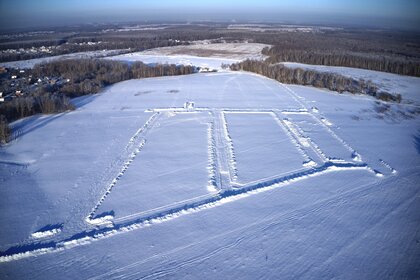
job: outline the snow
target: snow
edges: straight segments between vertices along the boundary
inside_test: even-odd
[[[369,96],[341,94],[309,87],[284,85],[254,74],[237,71],[125,81],[109,87],[102,93],[74,100],[78,110],[57,115],[30,117],[14,123],[22,136],[0,150],[0,222],[3,226],[0,235],[0,278],[63,279],[129,279],[156,278],[193,279],[328,278],[349,279],[418,278],[418,240],[420,157],[419,116],[409,112],[413,105],[381,103]],[[194,102],[194,108],[184,109],[185,102]],[[385,104],[390,106],[384,111],[375,109]],[[32,236],[37,232],[44,236],[38,240]],[[58,233],[50,235],[45,233],[60,228]]]
[[[295,170],[303,169],[302,163],[304,159],[297,149],[292,143],[287,135],[270,114],[256,114],[248,113],[244,114],[230,113],[226,116],[230,134],[233,139],[233,146],[235,153],[235,159],[238,171],[238,182],[247,183],[265,178],[276,177],[282,177],[278,175]],[[258,165],[253,164],[258,161]]]
[[[107,58],[112,60],[121,61],[132,63],[138,61],[140,61],[146,64],[173,64],[178,65],[193,66],[212,69],[221,69],[222,64],[230,64],[234,63],[239,62],[239,60],[223,58],[207,57],[201,57],[186,55],[174,55],[170,56],[166,55],[150,55],[139,52],[122,55],[114,56]]]
[[[130,62],[141,61],[147,64],[165,64],[188,65],[205,68],[214,69],[221,69],[221,64],[233,64],[248,59],[256,59],[261,60],[267,57],[261,54],[261,52],[264,47],[268,47],[269,45],[254,43],[210,43],[206,44],[202,42],[195,42],[194,44],[169,47],[156,48],[140,52],[137,52],[109,57],[107,59]]]
[[[297,63],[287,62],[283,62],[282,64],[291,68],[300,68],[323,72],[339,74],[357,79],[363,79],[366,81],[372,81],[381,89],[388,92],[393,93],[401,94],[404,103],[414,103],[419,106],[420,102],[420,78],[416,77],[406,76],[383,72],[362,69],[346,67],[315,65]]]
[[[50,230],[48,230],[35,232],[30,235],[34,238],[43,238],[50,237],[57,234],[61,232],[61,229],[59,228],[54,228]]]
[[[175,55],[187,55],[203,57],[212,57],[233,59],[238,60],[253,59],[257,59],[261,60],[267,57],[260,52],[266,47],[270,47],[270,45],[255,43],[209,43],[206,41],[196,41],[189,45],[183,45],[150,49],[143,52],[142,53],[146,55],[164,55],[168,56]]]
[[[151,130],[143,147],[138,157],[120,178],[115,188],[98,209],[96,213],[115,211],[117,218],[165,206],[178,201],[183,201],[208,194],[207,187],[208,176],[207,167],[207,132],[208,114],[180,114],[173,116],[159,116],[159,127]]]
[[[13,68],[24,69],[33,68],[36,64],[45,63],[62,60],[71,59],[95,58],[119,54],[119,53],[127,51],[127,49],[123,50],[112,50],[92,51],[73,53],[61,55],[47,57],[16,61],[6,62],[0,62],[0,66],[9,68]]]

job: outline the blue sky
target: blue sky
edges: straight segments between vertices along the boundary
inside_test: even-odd
[[[44,22],[53,24],[62,21],[80,21],[127,20],[162,20],[166,19],[173,20],[195,20],[204,19],[229,20],[238,18],[240,20],[268,20],[272,21],[276,19],[289,21],[295,19],[299,21],[306,19],[311,20],[330,21],[347,19],[352,20],[363,19],[368,22],[395,24],[418,24],[420,15],[420,0],[286,0],[230,0],[136,0],[42,0],[0,0],[1,25],[36,25]]]

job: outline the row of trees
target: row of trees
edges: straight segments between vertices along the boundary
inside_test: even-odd
[[[69,60],[57,61],[45,64],[36,65],[33,70],[33,74],[37,76],[59,77],[70,81],[46,90],[49,91],[59,91],[70,97],[74,97],[98,92],[104,87],[124,80],[133,79],[154,77],[180,75],[190,74],[195,72],[195,68],[191,66],[160,64],[150,66],[141,62],[136,62],[130,65],[123,62],[100,59],[75,59]]]
[[[52,46],[51,53],[37,52],[39,53],[26,52],[18,53],[0,52],[0,62],[23,60],[51,56],[73,53],[77,52],[111,50],[122,49],[130,49],[130,51],[142,51],[147,49],[189,44],[190,41],[209,39],[215,39],[221,37],[221,34],[210,32],[208,28],[190,26],[179,26],[166,29],[119,32],[117,31],[103,32],[102,28],[91,30],[69,30],[65,32],[60,32],[48,34],[40,34],[36,36],[24,36],[20,38],[7,40],[0,38],[0,50],[15,49],[28,49],[33,47]],[[109,26],[111,29],[118,28]]]
[[[7,143],[10,138],[10,136],[11,132],[6,119],[3,115],[0,115],[0,145],[3,144]]]
[[[75,109],[70,100],[70,98],[99,92],[104,87],[125,80],[151,77],[181,75],[190,74],[195,72],[195,68],[191,66],[163,65],[159,65],[151,66],[138,62],[129,65],[125,63],[108,60],[78,59],[74,60],[57,61],[45,64],[36,65],[32,71],[32,75],[38,77],[44,77],[48,76],[51,80],[70,81],[62,83],[40,87],[35,93],[21,97],[16,97],[12,101],[0,103],[0,143],[6,143],[10,138],[10,130],[7,124],[18,119],[40,113],[47,114],[67,111]]]
[[[267,62],[271,63],[286,62],[295,62],[309,64],[333,66],[338,66],[358,68],[392,73],[413,76],[420,76],[420,64],[408,59],[387,57],[374,55],[362,55],[340,52],[342,53],[328,53],[316,52],[305,50],[281,50],[275,47],[270,49],[265,49],[264,54],[269,55]]]
[[[356,80],[352,78],[332,73],[317,72],[315,71],[298,68],[289,68],[279,64],[273,65],[267,62],[252,60],[247,60],[240,63],[233,64],[230,66],[231,70],[237,71],[241,70],[256,73],[276,80],[282,83],[313,86],[319,88],[325,88],[334,91],[340,92],[361,93],[371,95],[383,100],[401,102],[401,95],[398,94],[394,95],[383,91],[379,91],[377,86],[372,83],[373,82],[362,80]]]
[[[56,113],[68,111],[74,109],[74,107],[71,103],[69,98],[61,94],[38,91],[38,92],[32,95],[23,97],[16,98],[9,102],[5,102],[0,105],[0,144],[5,144],[10,140],[11,134],[11,130],[8,124],[12,121],[39,113],[46,114]]]

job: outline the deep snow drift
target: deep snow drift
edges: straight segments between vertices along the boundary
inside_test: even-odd
[[[70,279],[219,278],[314,278],[372,278],[419,278],[419,238],[420,119],[407,110],[413,106],[381,103],[367,96],[338,94],[308,87],[284,85],[257,75],[237,72],[225,72],[127,81],[110,86],[103,93],[74,100],[79,109],[72,112],[50,116],[35,116],[14,123],[21,137],[0,150],[0,223],[4,225],[0,234],[0,278]],[[194,107],[184,108],[185,102],[194,102]]]

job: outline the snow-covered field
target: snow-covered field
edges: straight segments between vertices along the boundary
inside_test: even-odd
[[[306,278],[313,279],[382,279],[419,278],[420,162],[420,118],[409,111],[413,105],[380,103],[369,96],[338,94],[308,87],[284,85],[257,75],[237,71],[125,81],[109,87],[103,93],[75,100],[77,111],[51,116],[36,116],[13,123],[21,137],[0,150],[0,279],[157,279],[262,279]],[[184,108],[185,102],[194,102],[194,107]]]
[[[187,55],[174,55],[170,56],[166,55],[153,55],[145,54],[141,52],[131,53],[122,55],[114,56],[107,58],[108,59],[127,62],[132,63],[138,61],[140,61],[146,64],[167,64],[186,65],[199,67],[213,69],[221,69],[222,64],[230,64],[239,62],[241,60],[230,59],[226,58],[208,57],[202,57]]]
[[[261,60],[267,58],[261,52],[264,47],[268,47],[269,45],[254,43],[205,43],[206,41],[200,41],[193,44],[185,46],[184,45],[178,46],[157,48],[144,51],[108,57],[108,59],[131,62],[140,61],[147,64],[156,63],[167,64],[193,65],[199,67],[207,67],[211,69],[220,69],[222,64],[232,64],[247,59],[257,59]]]
[[[55,56],[26,60],[7,62],[0,62],[0,66],[6,67],[23,69],[28,68],[33,68],[36,64],[68,59],[95,58],[104,58],[113,60],[130,62],[141,61],[147,64],[154,64],[158,63],[163,64],[192,65],[198,67],[203,67],[211,69],[220,69],[222,64],[232,64],[247,59],[264,59],[267,57],[261,54],[262,49],[270,45],[255,43],[212,43],[205,40],[192,42],[193,44],[185,46],[179,46],[156,48],[145,51],[121,54],[128,51],[127,49],[121,50],[109,50],[82,52]]]
[[[154,55],[187,55],[203,57],[211,57],[226,58],[238,60],[251,59],[263,59],[267,57],[260,53],[266,47],[270,47],[270,45],[263,44],[257,43],[212,43],[205,41],[196,41],[189,45],[183,45],[167,47],[157,48],[152,49],[142,52],[143,54]]]
[[[282,65],[292,68],[299,68],[312,70],[322,72],[336,73],[339,74],[357,79],[363,79],[367,81],[371,80],[373,82],[381,89],[393,93],[398,93],[402,95],[403,101],[405,103],[416,103],[416,105],[420,105],[420,78],[416,77],[406,76],[383,72],[362,69],[345,67],[341,67],[305,64],[298,63],[286,62]]]
[[[46,57],[26,60],[6,62],[0,62],[0,66],[4,67],[13,68],[26,69],[33,68],[36,64],[45,63],[61,60],[72,59],[96,58],[108,56],[113,56],[129,50],[125,49],[123,50],[113,50],[91,51],[74,53],[55,56]]]

